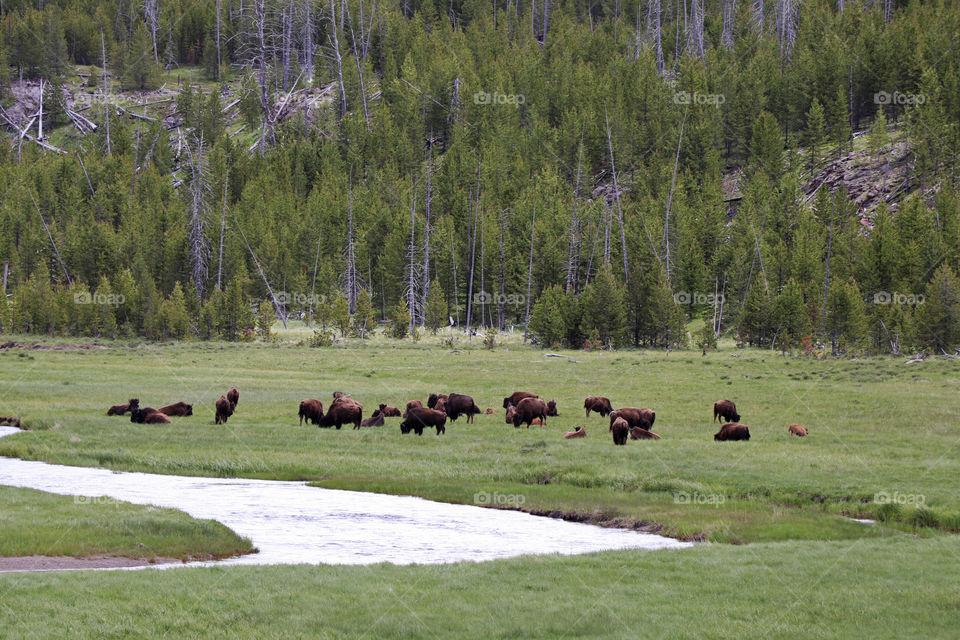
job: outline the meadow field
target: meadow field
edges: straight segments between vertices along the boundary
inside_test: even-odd
[[[28,637],[73,619],[78,638],[119,636],[125,619],[155,633],[242,637],[433,637],[451,624],[457,637],[726,637],[730,635],[800,637],[894,636],[894,632],[945,637],[960,608],[955,578],[960,560],[960,432],[959,361],[933,358],[912,365],[894,358],[816,359],[725,345],[705,356],[693,351],[564,351],[552,358],[508,335],[491,351],[481,341],[427,336],[417,344],[376,338],[319,349],[306,347],[306,333],[293,328],[272,344],[103,342],[5,337],[0,340],[70,349],[14,348],[0,351],[0,415],[19,415],[27,431],[0,440],[0,455],[65,464],[172,474],[314,481],[318,486],[421,496],[435,500],[512,508],[612,526],[634,527],[713,544],[671,552],[608,552],[580,557],[542,557],[430,567],[334,567],[181,569],[148,575],[136,572],[0,576],[0,591],[31,600],[30,611],[0,611]],[[398,406],[435,392],[464,392],[495,413],[448,424],[446,434],[400,435],[398,417],[377,428],[335,430],[297,424],[298,401],[314,396],[327,405],[337,389],[353,394],[368,416],[380,402]],[[615,406],[651,406],[662,440],[613,445],[606,418],[582,413],[587,395],[608,395]],[[543,426],[515,429],[503,421],[502,397],[522,388],[557,401],[560,415]],[[194,405],[194,415],[165,425],[133,425],[127,417],[106,417],[106,409],[133,396],[154,407],[181,400]],[[749,442],[714,442],[711,404],[724,397],[734,400],[753,437]],[[226,425],[214,425],[214,401],[233,384],[241,391],[237,410]],[[96,586],[80,620],[71,599]],[[589,436],[578,441],[561,439],[575,425],[585,425]],[[786,426],[795,422],[810,428],[806,439],[789,436]],[[275,628],[269,620],[290,607],[299,612]],[[57,518],[44,518],[37,526],[55,529]],[[153,609],[136,608],[149,591]]]

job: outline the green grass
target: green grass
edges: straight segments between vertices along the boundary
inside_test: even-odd
[[[0,486],[0,556],[11,557],[33,555],[86,557],[98,554],[139,558],[197,558],[224,557],[252,551],[250,540],[238,536],[225,526],[213,520],[197,520],[178,510],[136,505],[106,498],[93,498],[55,495],[35,490]]]
[[[618,551],[572,557],[541,556],[482,563],[403,567],[380,565],[367,567],[301,566],[208,568],[159,571],[35,574],[0,577],[0,624],[5,638],[69,637],[74,638],[166,637],[187,638],[527,638],[956,638],[960,599],[956,582],[960,544],[955,536],[923,540],[899,539],[766,544],[745,546],[711,545],[676,551]]]
[[[0,414],[19,414],[33,431],[0,440],[0,454],[59,463],[176,474],[315,480],[324,486],[416,495],[470,504],[479,491],[523,494],[525,509],[575,512],[605,523],[618,518],[663,528],[670,535],[739,543],[796,539],[846,539],[958,530],[960,429],[958,425],[960,362],[934,359],[912,366],[895,359],[811,360],[752,350],[711,352],[564,352],[565,358],[549,358],[510,335],[496,351],[480,349],[481,339],[460,339],[455,350],[441,345],[442,337],[427,336],[418,345],[377,337],[361,347],[357,341],[322,350],[298,346],[309,332],[293,326],[279,344],[170,344],[106,343],[110,349],[75,351],[8,351],[0,354]],[[402,406],[409,398],[425,400],[429,391],[457,391],[473,395],[481,408],[493,407],[497,414],[451,424],[446,435],[401,436],[394,418],[384,428],[339,431],[297,426],[297,404],[302,398],[317,397],[327,404],[334,390],[350,391],[365,407],[365,416],[380,402]],[[607,394],[616,406],[654,407],[660,442],[636,441],[614,448],[604,419],[582,415],[583,396]],[[530,389],[557,400],[562,415],[543,427],[516,430],[503,423],[502,397],[516,389]],[[124,418],[107,418],[106,408],[131,396],[152,407],[180,400],[193,403],[195,415],[166,425],[134,425]],[[734,398],[753,437],[750,442],[714,443],[711,404],[720,398]],[[881,507],[873,497],[881,493],[923,504],[919,515],[911,503],[887,514],[884,527],[864,527],[839,515],[875,516]],[[241,389],[239,408],[226,427],[213,425],[214,401],[232,385]],[[578,424],[587,424],[588,438],[565,442],[560,434]],[[810,427],[811,436],[797,440],[785,431],[792,421]]]

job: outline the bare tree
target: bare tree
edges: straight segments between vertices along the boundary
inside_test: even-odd
[[[620,191],[617,179],[609,122],[605,107],[605,118],[612,173],[615,199],[617,207],[618,220],[621,238],[622,252],[625,282],[629,282],[629,275],[628,260],[623,217],[620,198]]]
[[[305,0],[304,4],[305,8],[304,47],[304,65],[307,75],[306,83],[311,86],[313,85],[314,62],[313,19],[312,14],[312,0]]]
[[[109,118],[110,105],[107,66],[105,52],[104,36],[101,30],[102,68],[102,75],[104,106],[105,132],[106,146],[107,155],[111,155],[111,142]]]
[[[505,327],[505,315],[504,304],[506,299],[505,286],[505,227],[506,209],[502,209],[500,215],[499,257],[499,286],[500,296],[497,301],[497,313],[498,311],[497,325],[498,329],[502,331]]]
[[[210,174],[202,135],[197,143],[195,152],[187,145],[190,174],[187,183],[187,191],[189,215],[189,246],[191,266],[191,275],[194,281],[198,300],[202,300],[208,276],[208,263],[210,251],[206,231],[209,215],[209,200],[211,191]]]
[[[222,275],[223,250],[225,227],[225,219],[227,208],[227,197],[229,181],[229,165],[227,168],[224,179],[223,201],[222,204],[218,254],[217,289],[222,291],[222,283],[221,281]]]
[[[481,161],[482,160],[478,159],[478,165],[476,194],[474,208],[473,219],[470,224],[470,230],[468,238],[467,249],[469,257],[467,304],[466,314],[467,330],[469,335],[471,325],[473,288],[474,278],[474,264],[476,236],[476,228],[477,214],[479,209],[480,189]]]
[[[216,0],[216,27],[215,36],[217,51],[217,62],[218,68],[217,75],[219,78],[220,69],[222,68],[221,49],[221,0]]]
[[[352,207],[352,179],[350,179],[348,185],[348,224],[346,253],[347,263],[345,275],[345,285],[349,310],[351,316],[355,311],[359,288],[356,269],[355,258]]]
[[[754,27],[759,35],[763,35],[764,25],[764,14],[765,10],[764,5],[764,0],[753,0],[752,10]]]
[[[687,33],[688,37],[687,44],[688,50],[696,57],[702,59],[704,56],[704,41],[703,37],[704,25],[704,11],[700,0],[692,0],[692,10],[691,21]]]
[[[571,227],[568,250],[566,282],[565,292],[570,293],[575,284],[575,277],[574,252],[576,241],[576,236],[579,225],[578,220],[578,215],[579,193],[581,174],[583,143],[585,128],[585,123],[582,127],[578,155],[577,174],[574,193],[574,205],[571,223]]]
[[[55,254],[63,272],[68,284],[72,284],[72,281],[60,253],[47,224],[33,195],[32,190],[28,189],[28,193],[48,238],[53,248]]]
[[[460,323],[459,310],[459,291],[457,283],[457,268],[456,257],[455,238],[452,226],[451,229],[450,240],[452,264],[453,290],[453,294],[452,301],[456,318],[456,323],[458,327]]]
[[[431,138],[428,142],[428,155],[426,169],[425,200],[424,254],[421,307],[424,311],[421,320],[421,325],[425,320],[425,313],[430,286],[430,242],[431,220],[432,182],[432,152],[433,140],[431,134]]]
[[[336,64],[337,73],[340,95],[340,118],[346,117],[346,100],[345,89],[343,81],[342,57],[340,52],[338,30],[336,20],[335,0],[330,0],[331,15],[333,58]]]
[[[664,260],[667,277],[669,281],[670,273],[670,241],[669,236],[671,207],[679,161],[680,150],[681,148],[684,128],[686,119],[689,112],[685,111],[680,131],[670,191],[668,196],[665,217],[662,243],[661,248],[664,252]]]
[[[648,14],[647,18],[648,26],[648,32],[652,38],[658,72],[662,74],[664,69],[664,59],[662,45],[661,0],[650,0],[648,7]]]
[[[736,10],[736,0],[723,0],[722,9],[722,14],[723,22],[721,40],[722,45],[728,49],[732,49],[734,45],[734,26]]]
[[[410,330],[412,331],[417,322],[418,315],[417,310],[417,283],[418,279],[417,268],[417,254],[415,238],[416,185],[412,175],[411,178],[411,209],[410,238],[409,247],[407,252],[408,266],[407,288],[405,292],[407,299],[408,308],[410,315]]]
[[[157,42],[157,34],[159,18],[159,9],[157,0],[143,0],[144,17],[151,33],[153,49],[156,64],[159,64],[159,60]]]
[[[797,34],[797,16],[795,0],[778,0],[777,11],[777,31],[780,50],[781,58],[785,60],[789,58],[792,51],[794,41]]]
[[[526,294],[525,305],[526,305],[525,314],[525,327],[523,341],[526,343],[528,336],[530,316],[530,305],[532,290],[532,271],[534,250],[535,230],[535,215],[536,211],[534,204],[531,223],[531,236]]]

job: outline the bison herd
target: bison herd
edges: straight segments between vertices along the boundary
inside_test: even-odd
[[[454,421],[465,415],[467,423],[473,423],[475,415],[495,413],[490,407],[482,411],[471,396],[458,393],[429,393],[426,406],[419,400],[408,401],[402,414],[399,408],[380,403],[368,419],[363,419],[363,406],[348,393],[337,391],[326,411],[321,400],[310,398],[299,403],[299,424],[312,423],[319,427],[340,429],[343,424],[352,424],[354,429],[385,426],[385,418],[399,417],[401,434],[415,433],[421,436],[425,428],[435,428],[437,435],[445,434],[447,420]],[[608,397],[590,396],[584,400],[585,418],[593,412],[609,418],[609,429],[615,445],[625,445],[628,440],[660,440],[661,436],[652,431],[657,415],[651,408],[624,407],[614,409]],[[548,417],[559,416],[555,400],[543,401],[537,393],[516,391],[503,399],[505,422],[517,428],[521,426],[546,425]],[[132,398],[128,402],[112,406],[107,410],[107,416],[121,416],[129,413],[131,422],[146,424],[171,423],[170,417],[193,416],[192,405],[180,401],[157,409],[140,406],[139,398]],[[749,428],[739,422],[741,417],[734,402],[720,399],[713,407],[713,422],[720,421],[721,428],[714,436],[714,441],[738,441],[751,439]],[[219,397],[215,404],[215,424],[224,424],[235,411],[239,400],[239,390],[232,386],[226,394]],[[562,434],[564,439],[586,438],[585,426],[577,426],[573,431]],[[808,430],[798,424],[789,424],[788,433],[800,437],[808,436]]]

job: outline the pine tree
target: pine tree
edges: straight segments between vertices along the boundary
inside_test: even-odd
[[[811,330],[811,323],[805,306],[801,287],[795,279],[791,278],[774,300],[772,318],[772,323],[776,333],[776,345],[785,350],[793,347],[810,334]]]
[[[276,320],[275,310],[272,304],[269,300],[263,300],[260,304],[256,320],[256,324],[262,340],[266,342],[272,341],[272,336],[271,329]]]
[[[560,285],[553,285],[542,292],[533,308],[530,321],[530,330],[537,338],[540,347],[549,348],[565,342],[567,331],[564,320],[564,310],[566,298]]]
[[[866,335],[866,317],[865,306],[861,292],[855,281],[851,280],[842,284],[839,280],[834,280],[831,284],[829,291],[827,305],[827,329],[833,355],[841,355],[848,349],[860,343]]]
[[[778,179],[783,169],[783,140],[781,131],[774,116],[766,111],[759,114],[754,122],[751,132],[750,147],[750,165],[754,171],[763,170],[774,180]]]
[[[448,306],[439,281],[434,279],[431,284],[426,302],[425,319],[425,323],[435,336],[440,327],[446,326],[448,317]]]
[[[349,332],[351,321],[348,302],[346,297],[343,292],[338,290],[330,307],[330,314],[329,321],[340,333],[342,338],[346,338]]]
[[[600,340],[608,347],[614,347],[622,342],[626,326],[625,297],[624,286],[616,281],[610,265],[606,264],[584,290],[581,296],[582,313],[581,332],[589,336],[594,331],[598,332]]]
[[[876,116],[873,124],[870,130],[868,142],[870,154],[875,160],[883,156],[886,152],[889,141],[889,137],[887,133],[886,119],[884,114],[882,105],[878,105]]]
[[[824,110],[819,100],[814,98],[808,111],[807,116],[806,142],[811,166],[815,166],[821,158],[820,147],[826,141],[827,135],[827,125],[825,119]]]
[[[375,321],[373,312],[371,296],[364,288],[358,291],[355,311],[352,320],[352,332],[364,340],[367,334],[373,330]]]
[[[936,353],[950,353],[960,345],[960,282],[948,264],[943,264],[937,270],[927,286],[924,295],[923,302],[918,309],[917,335],[921,343],[929,347]]]
[[[401,297],[398,303],[391,312],[390,323],[390,328],[391,336],[396,339],[404,339],[408,335],[410,322],[410,313],[405,299]]]

